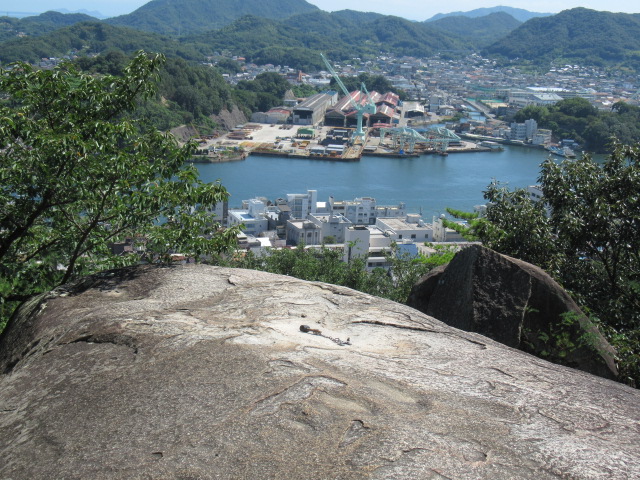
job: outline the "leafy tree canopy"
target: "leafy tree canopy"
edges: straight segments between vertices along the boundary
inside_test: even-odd
[[[352,91],[361,89],[361,84],[364,83],[368,91],[376,91],[379,93],[383,94],[387,92],[393,92],[398,94],[401,100],[406,99],[406,93],[404,90],[393,87],[390,81],[382,75],[371,75],[367,73],[363,73],[355,77],[347,77],[341,78],[347,90]],[[332,78],[330,83],[330,87],[336,90],[340,90],[336,80]]]
[[[363,258],[356,258],[347,263],[342,261],[342,252],[325,247],[318,249],[307,249],[301,244],[294,249],[273,250],[266,256],[259,257],[249,254],[227,260],[225,265],[242,268],[247,268],[296,277],[305,280],[319,281],[348,287],[367,293],[403,303],[406,301],[412,287],[421,276],[436,266],[450,261],[454,254],[454,250],[444,247],[436,247],[437,253],[429,257],[420,256],[416,258],[401,257],[391,254],[387,255],[393,274],[389,274],[385,269],[379,268],[367,273]]]
[[[611,343],[618,349],[621,375],[631,384],[640,386],[640,145],[627,146],[616,144],[612,155],[603,163],[595,162],[588,154],[575,161],[564,161],[560,165],[549,159],[542,164],[539,182],[544,197],[537,203],[522,189],[511,191],[496,183],[492,183],[484,194],[489,203],[486,218],[471,220],[469,233],[473,234],[487,246],[500,252],[535,264],[543,268],[571,293],[582,307],[600,321],[601,327]]]
[[[576,63],[599,66],[625,66],[637,69],[640,64],[637,53],[640,48],[640,16],[636,14],[602,12],[580,7],[563,11],[556,15],[531,19],[489,47],[486,53],[490,54],[501,55],[507,58],[531,61],[539,64],[564,63]]]
[[[219,183],[205,184],[198,179],[197,169],[183,166],[193,151],[193,144],[179,147],[172,138],[130,117],[138,101],[152,96],[164,57],[139,53],[124,69],[122,77],[82,74],[69,64],[51,70],[38,71],[25,64],[18,64],[8,71],[0,71],[0,118],[0,299],[3,319],[26,297],[52,288],[84,274],[140,261],[139,255],[114,255],[109,243],[132,237],[147,261],[165,260],[174,251],[197,259],[205,255],[216,255],[232,244],[236,232],[231,228],[220,235],[211,208],[228,197],[226,191]]]
[[[536,120],[540,128],[547,128],[553,130],[555,136],[559,138],[572,138],[584,145],[586,150],[598,153],[603,153],[611,150],[613,137],[617,138],[621,143],[632,144],[640,141],[640,108],[635,106],[619,102],[614,105],[611,111],[600,111],[583,98],[577,97],[563,100],[552,106],[528,106],[519,111],[515,117],[516,121],[523,122],[527,119],[532,118]]]

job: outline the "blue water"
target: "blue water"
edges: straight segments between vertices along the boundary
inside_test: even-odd
[[[431,155],[405,159],[372,157],[363,157],[360,162],[344,162],[252,156],[241,162],[197,165],[203,180],[210,181],[220,179],[231,195],[230,207],[239,207],[244,200],[260,196],[273,200],[289,193],[305,193],[309,189],[318,190],[318,201],[326,201],[331,194],[336,200],[350,200],[356,197],[373,196],[379,205],[396,205],[400,202],[405,202],[409,212],[422,212],[425,218],[443,213],[446,207],[469,211],[477,204],[485,203],[482,192],[494,178],[512,187],[525,187],[536,183],[539,173],[539,164],[548,156],[544,151],[520,147],[507,147],[501,152],[486,152],[451,154],[445,157]]]

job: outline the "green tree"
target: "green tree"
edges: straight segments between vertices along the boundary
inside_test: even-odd
[[[111,253],[110,243],[134,236],[146,250],[145,257],[148,261],[165,260],[171,252],[178,252],[197,259],[205,255],[216,255],[229,247],[234,239],[234,229],[217,234],[219,228],[211,212],[213,206],[227,198],[227,192],[219,183],[205,184],[200,181],[196,169],[184,166],[193,151],[193,145],[178,146],[174,139],[129,117],[140,100],[154,95],[154,82],[165,57],[140,53],[124,68],[123,76],[94,76],[80,73],[70,64],[51,70],[35,70],[25,64],[16,64],[9,70],[0,71],[0,186],[0,297],[3,319],[26,297],[52,288],[84,274],[139,261],[138,255],[118,256]]]
[[[586,312],[596,318],[608,339],[618,349],[621,378],[631,384],[640,385],[640,145],[626,146],[615,144],[611,156],[603,163],[596,162],[588,154],[575,161],[564,161],[560,165],[549,159],[542,164],[539,181],[543,196],[540,202],[533,201],[523,189],[511,191],[494,182],[484,194],[489,206],[486,217],[471,224],[470,232],[487,246],[500,252],[535,264],[547,270],[564,288],[568,290]]]
[[[517,112],[514,118],[515,122],[522,123],[529,119],[533,119],[540,125],[546,125],[549,112],[547,108],[543,106],[532,105],[528,105]]]
[[[318,93],[316,89],[312,86],[308,84],[302,84],[291,87],[293,92],[296,97],[308,97]]]
[[[343,252],[323,246],[319,248],[306,248],[300,243],[295,249],[270,250],[265,256],[255,256],[250,253],[228,259],[224,264],[228,266],[253,269],[291,276],[305,280],[318,281],[344,286],[370,294],[404,303],[408,296],[412,287],[420,277],[436,266],[450,260],[453,255],[452,250],[445,248],[437,248],[437,253],[429,257],[410,258],[389,254],[387,260],[390,266],[390,272],[379,267],[370,272],[365,271],[365,259],[355,258],[348,262],[342,262]]]

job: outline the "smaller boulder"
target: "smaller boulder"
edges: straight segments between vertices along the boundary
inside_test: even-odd
[[[615,352],[596,327],[564,290],[543,270],[531,264],[498,253],[480,245],[473,245],[459,252],[449,264],[436,268],[417,282],[410,293],[407,304],[456,328],[485,335],[508,346],[529,352],[553,362],[565,365],[613,380],[618,375],[614,360]]]

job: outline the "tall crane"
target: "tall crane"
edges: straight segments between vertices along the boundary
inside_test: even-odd
[[[357,118],[357,127],[353,134],[352,138],[354,141],[358,138],[362,139],[365,135],[363,128],[363,118],[364,114],[375,114],[377,110],[376,106],[371,99],[364,83],[361,84],[361,94],[363,89],[366,93],[366,102],[363,104],[355,102],[353,98],[325,56],[321,53],[322,58],[329,71],[340,87],[345,95],[349,98],[351,105],[355,109]]]

